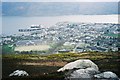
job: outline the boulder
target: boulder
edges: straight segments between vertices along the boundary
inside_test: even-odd
[[[104,72],[99,74],[94,75],[95,78],[100,79],[110,79],[115,80],[119,80],[118,76],[114,73],[110,71],[106,71],[108,72]]]
[[[13,76],[29,76],[29,74],[25,71],[21,70],[17,70],[15,71],[9,75],[10,77]]]
[[[110,71],[105,72],[101,73],[100,74],[99,69],[97,65],[90,60],[88,59],[81,59],[77,60],[73,62],[71,62],[67,64],[63,67],[56,71],[59,72],[64,72],[65,78],[65,79],[70,80],[77,80],[75,79],[80,80],[85,80],[83,79],[87,80],[85,79],[90,80],[97,80],[95,79],[103,80],[107,80],[105,79],[109,80],[107,79],[114,80],[120,80],[116,74]]]
[[[98,71],[99,70],[97,65],[90,60],[88,59],[79,59],[81,60],[77,60],[73,62],[71,62],[67,64],[63,67],[56,71],[61,72],[62,70],[62,72],[66,70],[79,69],[93,68],[94,69]]]
[[[72,72],[74,73],[71,73],[69,78],[71,79],[72,78],[87,78],[88,79],[89,78],[90,79],[94,77],[94,75],[99,73],[99,71],[93,68],[87,68],[85,69],[79,69]]]

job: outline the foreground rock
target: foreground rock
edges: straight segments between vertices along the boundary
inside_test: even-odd
[[[93,68],[85,68],[87,69],[83,69],[75,70],[72,74],[71,72],[70,77],[67,78],[93,78],[95,74],[99,73],[99,71]]]
[[[96,70],[98,70],[98,66],[90,60],[86,59],[79,59],[81,60],[77,60],[73,62],[71,62],[67,64],[63,67],[56,71],[59,71],[57,72],[68,70],[77,69],[81,69],[92,68]]]
[[[110,71],[105,72],[101,73],[100,72],[97,65],[90,60],[88,59],[79,59],[81,60],[77,60],[73,62],[71,62],[67,64],[63,67],[56,71],[60,72],[64,72],[65,78],[65,79],[70,80],[77,80],[75,79],[80,80],[86,79],[89,80],[95,80],[93,79],[97,80],[95,79],[102,80],[107,80],[105,79],[110,80],[119,80],[119,79],[116,74]]]
[[[17,70],[15,71],[9,75],[10,77],[13,76],[29,76],[29,74],[25,71],[21,70]]]
[[[104,72],[99,74],[94,75],[95,78],[100,79],[110,79],[115,80],[119,80],[118,76],[114,73],[110,71],[106,71],[108,72]]]

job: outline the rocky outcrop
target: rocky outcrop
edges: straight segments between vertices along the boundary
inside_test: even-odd
[[[13,76],[29,76],[29,74],[25,71],[21,70],[17,70],[15,71],[9,75],[10,77]]]
[[[92,68],[96,70],[99,70],[97,65],[90,60],[86,59],[79,59],[81,60],[77,60],[73,62],[71,62],[67,64],[63,67],[56,71],[59,71],[57,72],[68,70],[77,69],[81,69]]]
[[[93,75],[97,74],[98,72],[99,74],[99,71],[93,68],[87,68],[85,69],[80,69],[73,71],[74,72],[70,74],[70,78],[93,78]]]
[[[56,71],[60,72],[64,72],[66,77],[65,78],[65,79],[70,80],[74,80],[75,79],[80,80],[78,79],[82,80],[85,79],[92,80],[101,79],[99,80],[103,79],[118,80],[119,80],[119,79],[116,74],[110,71],[105,72],[101,73],[100,72],[98,66],[90,60],[88,59],[79,59],[81,60],[77,60],[73,62],[71,62],[67,64],[63,67]]]
[[[108,79],[119,80],[118,76],[114,73],[110,71],[106,71],[108,72],[104,72],[99,74],[94,75],[95,78],[100,79]]]

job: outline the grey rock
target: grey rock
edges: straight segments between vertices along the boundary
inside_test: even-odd
[[[115,80],[119,80],[118,76],[114,73],[110,71],[106,71],[108,72],[104,72],[99,74],[94,75],[95,78],[100,79],[110,79]]]
[[[9,75],[10,77],[13,76],[29,76],[29,74],[25,71],[21,70],[17,70],[15,71]]]
[[[72,73],[71,73],[69,78],[88,78],[86,79],[90,78],[89,79],[93,78],[95,74],[99,73],[99,71],[93,68],[85,68],[87,69],[82,69],[76,70]]]
[[[71,62],[67,64],[63,67],[56,71],[58,71],[58,72],[62,71],[62,72],[66,70],[79,69],[93,68],[98,71],[99,70],[97,65],[90,60],[88,59],[79,59],[81,60],[77,60],[73,62]]]
[[[105,79],[110,80],[120,80],[116,74],[110,71],[105,72],[101,73],[100,72],[98,66],[90,60],[88,59],[81,59],[77,60],[73,62],[71,62],[67,64],[63,67],[56,71],[60,72],[64,72],[65,75],[65,79],[68,80],[85,80],[83,79],[87,80],[85,79],[90,80],[97,80],[95,79],[100,80],[107,80]]]

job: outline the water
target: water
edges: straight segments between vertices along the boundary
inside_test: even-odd
[[[51,27],[51,26],[56,24],[58,22],[70,21],[71,22],[89,22],[96,23],[94,22],[101,23],[117,23],[118,21],[118,16],[116,15],[72,15],[68,16],[60,16],[44,17],[22,17],[18,16],[20,17],[12,16],[6,16],[2,17],[2,34],[9,35],[13,34],[17,34],[18,33],[18,29],[27,28],[31,27],[29,26],[34,24],[36,25],[40,24],[44,26],[45,27]]]

